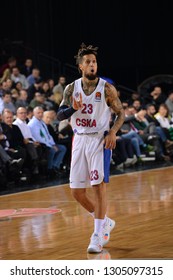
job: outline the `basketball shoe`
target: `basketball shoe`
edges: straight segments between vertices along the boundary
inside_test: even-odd
[[[90,253],[101,253],[103,248],[102,247],[102,240],[101,236],[97,235],[99,234],[93,233],[90,239],[90,243],[87,249],[87,252]]]
[[[115,227],[116,223],[115,221],[107,217],[106,216],[106,220],[105,223],[103,227],[103,231],[102,234],[103,232],[102,239],[102,246],[105,246],[109,241],[110,237],[110,233],[113,229]]]

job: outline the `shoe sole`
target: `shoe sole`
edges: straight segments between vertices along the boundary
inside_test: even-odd
[[[97,253],[101,253],[103,249],[101,248],[98,252],[96,249],[92,248],[88,248],[87,251],[89,253],[93,253],[91,254]]]

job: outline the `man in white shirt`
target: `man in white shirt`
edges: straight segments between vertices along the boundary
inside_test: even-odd
[[[32,135],[36,141],[40,142],[40,143],[46,147],[47,153],[47,159],[48,163],[47,167],[48,171],[48,177],[53,177],[57,175],[61,175],[60,166],[62,158],[61,154],[63,151],[64,155],[66,151],[64,148],[62,152],[60,145],[59,146],[55,143],[53,138],[50,134],[48,130],[47,126],[43,120],[42,121],[44,111],[42,107],[38,106],[36,107],[35,107],[33,111],[34,115],[30,121],[29,120],[28,126],[30,127]]]
[[[38,155],[39,145],[41,149],[41,145],[36,141],[35,141],[31,133],[30,127],[27,125],[26,120],[27,116],[27,112],[26,108],[22,107],[20,107],[17,109],[16,116],[16,120],[12,123],[18,126],[24,138],[24,141],[27,152],[30,162],[30,167],[32,174],[37,174],[39,173],[38,164]]]

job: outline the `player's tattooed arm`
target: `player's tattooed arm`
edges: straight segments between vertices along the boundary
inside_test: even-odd
[[[76,110],[72,105],[73,101],[72,99],[72,95],[74,87],[74,83],[67,85],[64,91],[63,95],[63,99],[59,107],[57,114],[57,118],[60,122],[61,121],[65,119],[69,119],[76,111]]]
[[[69,107],[72,106],[72,95],[74,88],[74,82],[70,84],[66,86],[66,87],[63,93],[63,99],[60,105],[60,106],[65,105]]]
[[[117,132],[121,127],[124,122],[125,116],[124,110],[122,106],[122,104],[118,96],[118,94],[116,88],[112,85],[108,83],[106,83],[105,88],[105,94],[107,105],[112,109],[113,113],[115,113],[117,117],[112,127],[111,128],[115,133],[116,134]]]

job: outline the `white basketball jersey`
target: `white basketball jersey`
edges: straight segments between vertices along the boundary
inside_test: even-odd
[[[104,132],[109,130],[110,120],[111,114],[111,110],[106,103],[104,90],[106,81],[100,77],[97,86],[93,92],[93,93],[88,96],[85,94],[82,88],[82,81],[80,77],[79,79],[75,80],[74,85],[73,98],[78,98],[80,93],[82,94],[82,101],[83,105],[82,109],[75,112],[71,117],[71,122],[72,128],[74,133],[80,134],[101,133],[103,134]]]

